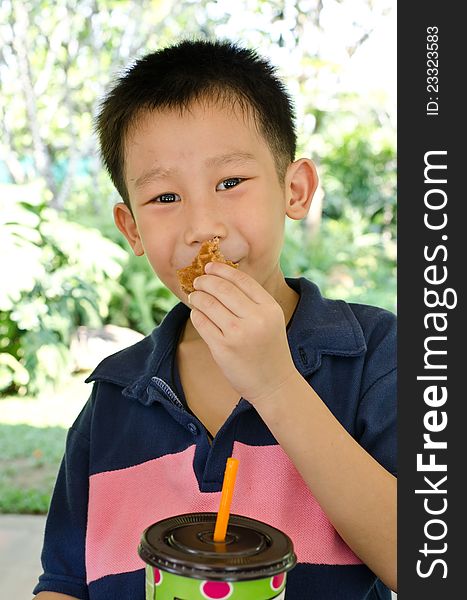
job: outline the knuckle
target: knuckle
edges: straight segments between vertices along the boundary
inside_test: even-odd
[[[237,345],[241,342],[243,335],[243,331],[236,320],[233,319],[228,322],[229,338],[231,342],[231,345]]]
[[[208,294],[206,294],[204,299],[203,300],[204,306],[207,308],[213,308],[216,303],[217,302],[215,298],[212,296]]]
[[[249,277],[247,274],[242,271],[236,270],[238,271],[236,271],[238,275],[237,276],[238,281],[240,284],[245,283],[248,281]]]
[[[284,314],[282,309],[278,303],[277,302],[273,302],[268,306],[268,310],[269,318],[274,319],[275,321],[284,319]]]

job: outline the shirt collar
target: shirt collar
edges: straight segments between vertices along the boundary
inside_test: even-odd
[[[289,327],[288,336],[289,344],[295,365],[304,377],[309,375],[320,367],[322,354],[346,357],[359,356],[365,352],[367,347],[362,329],[349,304],[341,300],[332,300],[323,297],[315,284],[304,278],[294,279],[286,278],[287,284],[301,296]]]
[[[308,376],[319,368],[322,354],[350,357],[361,355],[367,350],[363,333],[359,323],[349,305],[343,301],[323,298],[317,286],[305,278],[286,278],[288,285],[301,295],[287,333],[292,356],[296,367],[304,377]],[[181,329],[189,315],[189,308],[180,302],[167,314],[159,326],[148,336],[136,344],[104,359],[85,381],[106,381],[124,387],[123,394],[147,404],[147,389],[152,377],[156,375],[163,379],[170,380],[171,362]]]

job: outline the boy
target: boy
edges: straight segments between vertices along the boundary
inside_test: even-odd
[[[97,122],[103,160],[123,200],[113,208],[115,221],[137,256],[145,254],[156,274],[181,300],[155,331],[141,342],[104,360],[86,381],[94,381],[92,396],[68,434],[67,447],[48,517],[43,554],[44,573],[34,591],[40,600],[66,598],[101,600],[144,599],[144,573],[136,551],[141,532],[148,525],[167,516],[192,511],[216,511],[227,457],[233,455],[241,462],[231,511],[264,521],[286,532],[293,540],[299,563],[288,575],[287,599],[385,599],[396,586],[395,374],[395,319],[391,313],[372,307],[323,299],[315,285],[304,279],[285,279],[279,267],[285,217],[305,218],[318,182],[315,167],[310,159],[295,160],[295,136],[290,98],[267,61],[229,42],[185,42],[143,57],[123,76],[104,100]],[[222,253],[239,267],[210,262],[189,296],[182,291],[175,272],[191,263],[203,242],[218,236]]]

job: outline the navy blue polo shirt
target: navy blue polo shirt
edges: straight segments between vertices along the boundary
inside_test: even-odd
[[[318,502],[253,406],[242,398],[212,441],[202,423],[187,408],[175,360],[178,339],[190,310],[180,302],[146,339],[104,360],[86,381],[94,382],[91,397],[69,431],[64,458],[58,476],[46,524],[42,561],[44,571],[34,592],[54,591],[89,600],[144,600],[144,565],[136,552],[142,530],[154,522],[172,515],[195,511],[217,511],[227,457],[238,457],[240,464],[231,512],[265,521],[291,536],[299,564],[288,575],[286,600],[390,599],[390,593],[337,534]],[[379,308],[323,298],[314,283],[303,278],[287,280],[288,285],[301,295],[287,333],[294,364],[345,428],[386,470],[396,474],[396,327],[394,314]]]

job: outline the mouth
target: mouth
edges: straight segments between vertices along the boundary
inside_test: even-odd
[[[196,277],[204,274],[206,264],[212,261],[225,263],[235,268],[238,268],[238,262],[231,261],[230,259],[226,259],[219,247],[219,238],[216,237],[211,240],[204,241],[197,254],[190,265],[177,270],[177,275],[181,290],[187,293],[194,291],[193,282]]]

